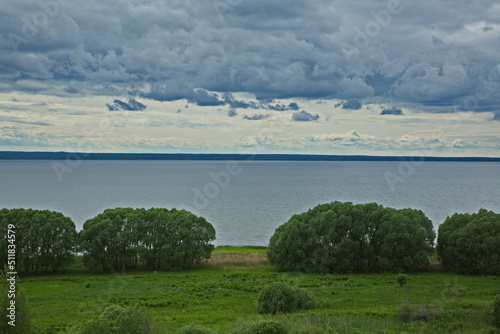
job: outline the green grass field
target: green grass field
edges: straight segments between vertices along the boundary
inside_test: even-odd
[[[263,319],[275,319],[284,323],[292,332],[306,326],[315,326],[328,329],[333,333],[479,333],[489,326],[486,314],[489,305],[496,294],[500,293],[500,278],[490,276],[465,276],[437,272],[410,274],[408,285],[401,287],[397,284],[394,273],[379,274],[325,275],[293,273],[278,273],[267,262],[264,248],[241,247],[220,247],[214,252],[211,260],[191,270],[175,272],[162,272],[138,271],[108,274],[91,274],[86,272],[79,257],[75,263],[65,274],[20,277],[19,286],[26,291],[33,315],[33,322],[40,333],[64,333],[71,328],[99,315],[110,304],[130,305],[138,303],[153,310],[155,326],[160,329],[160,333],[173,333],[180,328],[191,323],[201,324],[222,334],[232,332],[238,323]],[[257,314],[257,302],[259,293],[262,288],[273,282],[284,282],[304,288],[316,296],[317,307],[312,310],[273,316]],[[428,322],[405,323],[398,318],[398,308],[405,300],[417,305],[435,303],[444,311],[440,319]]]

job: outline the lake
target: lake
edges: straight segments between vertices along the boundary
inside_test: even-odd
[[[481,207],[500,213],[500,162],[419,162],[327,161],[152,161],[143,160],[125,161],[79,161],[69,164],[64,161],[28,160],[0,160],[0,207],[44,209],[59,211],[72,218],[79,231],[84,222],[108,208],[121,207],[145,207],[185,208],[205,218],[216,227],[217,235],[216,245],[265,245],[277,227],[288,220],[292,214],[303,212],[321,203],[336,201],[350,201],[356,203],[376,202],[385,206],[400,208],[408,207],[422,210],[433,222],[436,227],[454,212],[475,212]]]

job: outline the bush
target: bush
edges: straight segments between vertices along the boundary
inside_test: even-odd
[[[297,301],[296,307],[299,309],[312,309],[316,307],[316,303],[314,295],[308,291],[304,289],[302,289],[298,287],[294,287],[294,291],[296,296],[296,303]]]
[[[295,329],[290,333],[293,334],[325,334],[327,333],[323,328],[315,326],[304,326]]]
[[[295,311],[297,309],[313,309],[316,305],[314,295],[307,291],[298,287],[294,287],[281,283],[273,283],[263,289],[259,297],[258,306],[258,312],[262,314],[266,314],[287,313]]]
[[[10,306],[10,300],[8,296],[9,287],[7,282],[7,277],[1,269],[0,271],[0,314],[2,319],[0,322],[0,333],[6,333],[13,334],[17,333],[22,334],[28,334],[33,333],[33,330],[31,320],[31,314],[24,290],[18,290],[16,294],[16,308],[15,327],[8,324],[8,322],[12,320],[8,317],[10,312],[7,308]]]
[[[211,334],[214,332],[213,331],[206,327],[199,325],[194,324],[190,324],[180,329],[177,333],[180,334]]]
[[[435,236],[432,223],[420,210],[386,208],[375,203],[358,204],[334,202],[320,205],[306,212],[292,216],[289,221],[278,227],[269,241],[268,256],[270,262],[279,271],[296,271],[326,273],[400,271],[418,270],[428,266],[428,257],[432,254]]]
[[[139,333],[144,334],[151,334],[155,332],[152,327],[152,313],[147,309],[136,306],[124,309],[117,319],[117,333],[124,334],[135,334]]]
[[[500,334],[500,329],[498,328],[489,328],[484,330],[480,333],[483,334]]]
[[[409,277],[407,275],[403,274],[399,274],[396,276],[396,280],[401,287],[402,287],[407,284]]]
[[[94,319],[85,323],[82,328],[80,332],[80,334],[97,334],[95,333],[104,334],[111,334],[115,333],[109,321],[108,321],[104,319]]]
[[[500,294],[495,297],[495,298],[492,305],[493,324],[496,328],[500,329]]]
[[[258,312],[262,314],[269,314],[284,313],[293,312],[297,307],[297,294],[295,289],[287,285],[280,283],[273,283],[262,290],[258,302]]]
[[[156,333],[152,326],[152,313],[148,310],[139,306],[125,307],[118,305],[109,305],[103,312],[98,319],[93,319],[84,324],[81,331],[81,334],[106,334],[110,333],[129,334],[135,334],[139,333],[144,334],[152,334]]]
[[[415,321],[422,322],[433,321],[439,319],[443,311],[436,303],[427,304],[423,302],[419,306],[413,305],[407,301],[400,305],[398,311],[398,315],[401,320],[405,322],[411,322]]]
[[[259,321],[241,326],[234,334],[287,334],[286,327],[282,323],[275,321]]]
[[[124,310],[123,306],[118,305],[114,304],[107,307],[100,316],[100,318],[107,320],[113,321],[117,321],[120,316]]]

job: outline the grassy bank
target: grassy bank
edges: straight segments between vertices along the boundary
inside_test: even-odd
[[[324,275],[293,273],[278,273],[269,265],[265,256],[265,248],[239,247],[219,247],[213,254],[212,259],[189,271],[175,272],[160,272],[141,271],[107,274],[90,274],[85,271],[80,258],[66,274],[20,277],[19,286],[26,290],[32,310],[35,326],[43,333],[63,333],[72,327],[99,315],[110,304],[130,305],[136,303],[150,308],[154,313],[155,325],[164,332],[174,333],[178,329],[190,323],[202,324],[222,334],[234,331],[238,322],[252,321],[260,319],[277,319],[291,329],[307,326],[316,326],[340,333],[477,333],[488,326],[485,316],[487,307],[495,295],[500,292],[500,280],[496,277],[463,276],[439,272],[411,274],[407,286],[400,287],[395,280],[395,274],[382,274]],[[257,313],[258,294],[263,287],[274,282],[284,282],[304,288],[316,295],[317,309],[279,316],[264,316]],[[441,318],[435,321],[406,323],[399,319],[397,310],[406,300],[415,305],[426,305],[434,302],[443,312]]]

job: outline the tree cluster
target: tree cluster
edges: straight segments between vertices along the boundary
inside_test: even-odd
[[[180,269],[187,268],[203,259],[209,258],[214,247],[211,243],[215,238],[215,228],[204,219],[184,210],[156,208],[146,209],[118,208],[107,210],[93,218],[86,221],[81,232],[77,234],[74,222],[61,213],[47,210],[19,209],[0,209],[0,260],[3,266],[12,262],[12,271],[23,273],[55,272],[71,264],[77,252],[82,252],[85,264],[90,270],[119,271],[124,269],[137,268],[140,264],[152,269]]]
[[[422,211],[411,209],[400,209],[386,208],[375,203],[359,204],[334,202],[320,205],[306,212],[292,216],[290,220],[276,229],[270,240],[268,251],[268,258],[278,271],[299,271],[323,273],[368,272],[391,271],[409,271],[424,268],[428,265],[428,257],[432,253],[435,236],[432,223]]]
[[[55,272],[71,263],[78,245],[76,228],[72,220],[61,213],[47,210],[17,209],[0,209],[0,250],[0,260],[2,264],[10,263],[9,254],[15,254],[15,261],[13,265],[16,271],[22,273]]]
[[[211,243],[215,238],[215,228],[203,218],[184,210],[156,208],[148,209],[117,208],[107,210],[93,218],[86,221],[80,234],[80,243],[84,256],[84,262],[88,268],[109,271],[113,270],[120,271],[125,269],[136,268],[142,261],[148,268],[177,269],[188,268],[204,259],[209,258],[214,247]]]
[[[480,209],[477,213],[469,214],[455,214],[448,218],[440,225],[437,244],[437,248],[438,256],[445,267],[460,273],[473,274],[487,274],[500,275],[500,215],[484,209]]]

